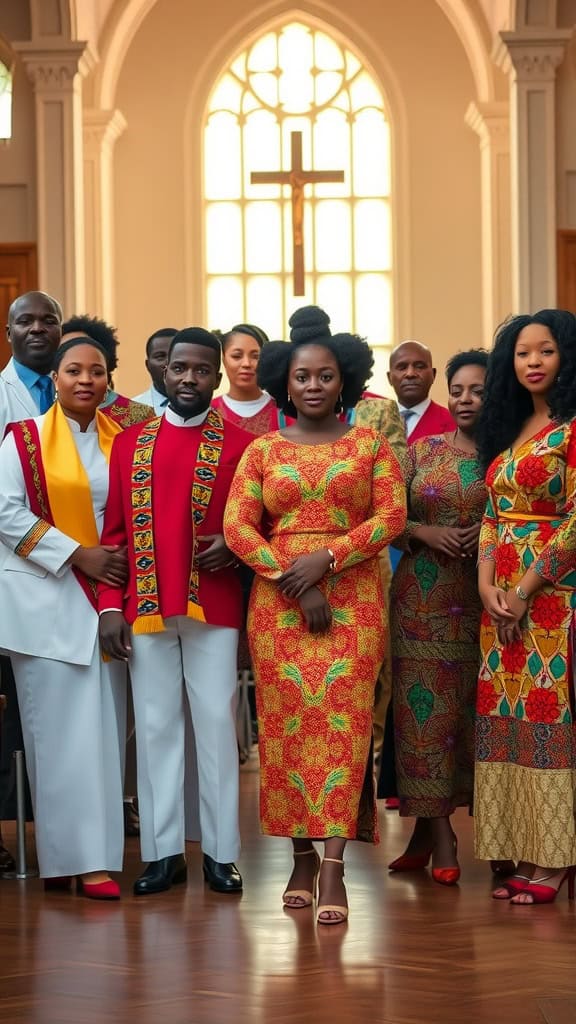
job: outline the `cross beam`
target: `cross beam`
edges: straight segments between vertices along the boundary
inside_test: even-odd
[[[290,186],[291,190],[293,249],[293,270],[294,296],[305,295],[304,243],[303,231],[304,186],[308,184],[344,182],[344,171],[332,170],[305,170],[302,165],[302,132],[294,131],[291,135],[291,168],[286,171],[273,171],[251,172],[250,178],[251,184],[277,184]]]

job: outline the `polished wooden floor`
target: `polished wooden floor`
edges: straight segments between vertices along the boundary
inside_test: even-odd
[[[4,1024],[128,1024],[245,1024],[332,1024],[371,1021],[387,1024],[572,1024],[576,1021],[576,911],[565,895],[553,907],[517,908],[490,900],[490,880],[486,866],[473,861],[471,823],[465,813],[456,814],[463,872],[459,887],[447,889],[434,884],[426,871],[409,877],[388,877],[386,862],[402,850],[409,824],[381,808],[382,845],[375,849],[351,843],[347,855],[347,877],[351,912],[348,926],[316,929],[311,911],[284,912],[279,899],[290,865],[287,842],[259,836],[257,817],[257,769],[253,759],[242,772],[243,872],[246,887],[242,898],[217,896],[202,885],[199,850],[191,845],[188,852],[190,875],[188,885],[150,899],[133,899],[130,885],[140,869],[137,839],[128,840],[122,902],[102,905],[75,895],[43,893],[39,880],[0,881],[0,1021]]]

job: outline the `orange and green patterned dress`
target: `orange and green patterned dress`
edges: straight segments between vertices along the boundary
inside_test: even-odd
[[[374,687],[385,647],[385,619],[377,553],[403,530],[406,519],[406,502],[401,470],[386,440],[369,428],[354,427],[333,443],[309,445],[289,441],[278,432],[265,435],[249,445],[237,469],[225,512],[225,533],[228,546],[257,573],[249,606],[248,629],[256,683],[261,774],[261,821],[263,833],[280,836],[321,838],[335,836],[377,841],[375,800],[370,757]],[[319,583],[332,609],[333,621],[326,634],[309,633],[297,601],[285,598],[274,582],[296,557],[328,546],[335,556],[336,570]]]
[[[482,661],[477,696],[475,791],[475,854],[481,859],[524,860],[548,868],[562,868],[576,863],[576,744],[572,647],[573,619],[576,600],[576,420],[566,424],[551,424],[514,450],[509,449],[494,460],[487,473],[488,499],[480,536],[479,559],[494,562],[494,583],[505,590],[514,587],[530,567],[547,581],[528,603],[521,638],[503,647],[487,614],[482,615],[481,634]]]

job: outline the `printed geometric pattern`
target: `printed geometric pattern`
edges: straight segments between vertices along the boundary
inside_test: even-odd
[[[414,531],[421,525],[468,526],[481,521],[487,495],[475,457],[452,446],[441,435],[422,439],[410,447],[409,508],[407,527],[398,544],[406,549],[393,578],[391,593],[391,624],[397,780],[402,814],[424,817],[447,816],[458,806],[472,803],[474,751],[474,711],[479,659],[478,636],[481,607],[478,594],[476,559],[454,559],[424,546],[410,544]]]
[[[369,759],[375,681],[385,649],[385,619],[377,553],[402,530],[405,520],[405,496],[399,468],[386,442],[368,428],[353,428],[335,443],[310,446],[286,441],[279,433],[266,435],[249,445],[238,468],[227,505],[225,527],[227,543],[256,573],[250,601],[248,631],[256,681],[261,771],[261,820],[264,833],[298,837],[340,836],[374,841],[376,833],[376,817]],[[326,593],[334,620],[327,634],[313,636],[307,629],[298,603],[283,597],[273,581],[296,556],[328,546],[335,554],[337,573],[327,575],[318,585]],[[260,527],[265,516],[266,532]]]
[[[485,612],[481,624],[481,664],[477,697],[475,813],[478,849],[500,849],[500,853],[486,856],[517,856],[545,866],[565,866],[574,863],[574,771],[576,759],[573,707],[572,656],[576,574],[575,565],[576,423],[549,425],[513,451],[509,449],[492,462],[487,475],[489,494],[480,537],[480,559],[494,562],[494,583],[505,590],[515,587],[530,566],[548,582],[529,600],[520,638],[502,647],[495,629]]]
[[[543,771],[510,764],[481,763],[476,765],[474,810],[475,814],[475,853],[477,858],[485,860],[498,859],[523,860],[549,868],[563,868],[576,862],[576,840],[573,802],[576,782],[576,774],[572,769]]]

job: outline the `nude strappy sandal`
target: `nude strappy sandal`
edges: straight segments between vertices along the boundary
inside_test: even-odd
[[[317,923],[324,925],[335,925],[343,923],[347,920],[349,911],[348,906],[328,905],[319,905],[317,908]],[[336,863],[344,865],[344,861],[340,859],[324,857],[322,864],[326,862]],[[328,912],[338,915],[337,917],[325,919],[322,919],[321,915]],[[344,868],[342,873],[344,876]]]
[[[312,883],[312,891],[306,890],[286,890],[282,895],[283,905],[286,909],[303,909],[312,905],[316,897],[317,886],[320,867],[320,859],[316,850],[312,848],[307,850],[293,852],[293,857],[305,856],[313,854],[316,859],[316,866]],[[297,903],[289,903],[285,902],[290,898],[295,899],[299,899],[303,902]]]

